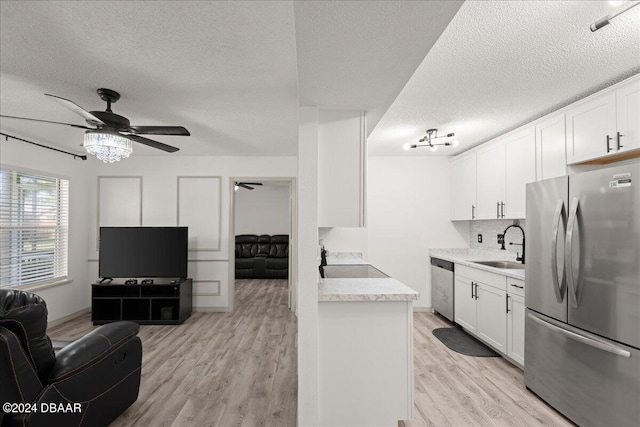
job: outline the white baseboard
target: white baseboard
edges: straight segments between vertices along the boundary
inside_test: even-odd
[[[47,328],[51,328],[57,326],[70,320],[74,319],[83,315],[91,312],[91,307],[86,308],[71,314],[47,323]]]

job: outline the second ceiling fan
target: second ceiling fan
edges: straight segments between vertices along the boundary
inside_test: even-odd
[[[238,180],[235,184],[235,188],[234,188],[236,191],[241,187],[249,190],[253,190],[255,188],[252,186],[260,186],[264,185],[262,183],[248,182],[238,182]]]

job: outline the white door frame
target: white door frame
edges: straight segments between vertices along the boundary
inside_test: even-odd
[[[229,227],[229,310],[233,311],[235,303],[235,194],[234,187],[236,181],[275,182],[285,182],[289,183],[289,191],[290,195],[289,202],[289,256],[288,279],[288,291],[289,307],[292,311],[296,312],[297,284],[297,211],[296,177],[248,177],[229,177],[228,187],[230,196]]]

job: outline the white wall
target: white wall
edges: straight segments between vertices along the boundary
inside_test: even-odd
[[[289,234],[290,230],[289,219],[289,183],[263,181],[263,186],[254,186],[253,191],[240,187],[235,193],[235,234],[266,234],[270,235],[281,234]]]
[[[345,227],[334,227],[332,228],[319,228],[319,237],[329,254],[333,252],[358,252],[362,253],[364,259],[368,259],[368,231],[366,227],[355,228]]]
[[[318,187],[318,109],[314,107],[301,107],[299,122],[298,171],[297,199],[298,203],[298,277],[294,278],[297,298],[298,332],[298,426],[318,426],[318,274]]]
[[[368,236],[368,261],[383,271],[419,292],[420,297],[413,307],[420,308],[431,307],[431,290],[429,260],[429,248],[469,247],[469,222],[450,222],[450,171],[448,157],[385,157],[371,156],[368,165],[368,208],[367,212]]]
[[[89,222],[89,255],[84,257],[91,259],[86,281],[94,281],[98,276],[97,234],[99,225],[189,226],[189,254],[188,273],[194,280],[194,309],[204,311],[228,310],[233,297],[229,291],[229,273],[230,197],[234,177],[296,177],[296,157],[197,157],[164,155],[160,156],[135,156],[113,164],[106,164],[90,158],[92,173],[89,185],[91,189],[87,202]],[[114,189],[118,189],[124,195],[119,198]],[[127,198],[129,203],[123,204],[120,200]]]
[[[10,139],[6,141],[4,137],[0,143],[0,161],[3,167],[16,167],[41,173],[45,175],[59,176],[69,178],[69,230],[68,277],[72,279],[70,283],[34,291],[46,301],[48,309],[48,322],[54,321],[86,309],[90,307],[90,283],[87,272],[89,217],[87,201],[88,193],[96,188],[90,185],[90,162],[74,158],[65,154],[52,151]]]

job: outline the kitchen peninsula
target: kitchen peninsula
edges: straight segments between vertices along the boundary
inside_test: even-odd
[[[319,420],[321,426],[347,425],[352,426],[383,426],[396,425],[398,420],[410,419],[412,415],[413,399],[413,302],[420,294],[397,280],[387,276],[355,255],[337,254],[327,258],[327,273],[333,269],[333,273],[320,280],[318,292],[319,332]]]

